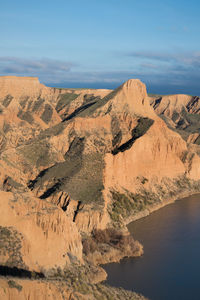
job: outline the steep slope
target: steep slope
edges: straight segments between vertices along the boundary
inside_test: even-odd
[[[177,94],[179,95],[172,95],[160,97],[154,97],[150,98],[150,102],[154,109],[156,113],[164,119],[170,128],[175,129],[184,139],[196,144],[200,144],[200,140],[199,136],[200,134],[200,128],[199,124],[200,118],[200,98],[196,96],[192,96]]]
[[[2,110],[0,115],[1,141],[0,174],[0,203],[2,214],[0,221],[2,237],[0,251],[0,266],[38,272],[49,278],[52,274],[64,281],[75,270],[85,268],[97,274],[98,281],[105,279],[105,272],[93,265],[119,260],[125,256],[140,256],[143,252],[142,246],[130,236],[125,225],[129,221],[164,205],[185,193],[199,192],[200,166],[198,147],[187,144],[178,133],[170,129],[152,108],[158,109],[160,102],[153,99],[150,104],[145,85],[139,80],[129,80],[114,91],[102,90],[69,90],[48,88],[40,84],[38,79],[2,77],[0,81],[0,99]],[[186,95],[181,101],[175,99],[169,110],[169,121],[177,106],[177,113],[182,113],[182,101],[187,108],[191,100]],[[73,285],[75,274],[70,284],[73,291],[78,291]],[[166,109],[160,107],[160,112],[165,115]],[[90,280],[85,288],[89,289]],[[130,299],[128,295],[122,299]]]
[[[34,176],[47,165],[48,166],[65,159],[57,144],[52,146],[48,141],[37,138],[43,130],[47,129],[56,124],[60,125],[62,119],[57,112],[56,107],[62,95],[74,95],[78,91],[48,88],[38,82],[38,78],[0,77],[0,100],[2,108],[0,117],[1,131],[1,142],[0,173],[1,203],[1,211],[6,213],[1,218],[0,224],[2,231],[2,239],[1,264],[9,266],[42,272],[56,271],[58,267],[65,268],[67,264],[71,264],[71,257],[76,257],[76,260],[82,263],[82,246],[81,237],[73,220],[65,214],[62,209],[52,204],[34,197],[30,194],[27,184],[29,179]],[[76,98],[84,99],[90,97],[95,98],[94,94],[100,95],[106,93],[106,91],[94,91],[93,95],[87,94],[91,90],[82,90],[78,93]],[[43,116],[49,117],[45,110],[48,105],[52,113],[48,121]],[[18,245],[18,252],[15,251],[16,242]]]
[[[0,192],[0,208],[3,213],[0,220],[1,232],[1,248],[0,255],[1,263],[10,267],[15,267],[22,268],[39,272],[44,272],[59,267],[64,268],[70,261],[69,255],[75,255],[80,262],[82,261],[82,246],[80,236],[74,223],[64,215],[63,211],[50,203],[34,198],[27,193],[19,194],[20,193]]]
[[[58,140],[65,140],[66,146],[63,154],[64,160],[44,170],[30,182],[29,186],[39,198],[49,199],[55,203],[59,203],[60,199],[64,195],[67,200],[66,213],[70,214],[81,231],[90,233],[94,228],[105,229],[111,221],[110,218],[120,220],[139,211],[143,210],[152,205],[157,204],[162,205],[163,201],[178,195],[182,186],[187,189],[190,180],[191,190],[197,188],[195,181],[199,179],[199,157],[178,134],[168,128],[165,123],[155,113],[149,103],[145,86],[138,80],[129,80],[125,84],[90,106],[83,111],[78,111],[76,115],[62,123],[62,127],[56,138]],[[48,141],[53,140],[52,136]]]
[[[45,86],[39,82],[38,78],[28,77],[23,77],[5,76],[0,78],[0,150],[4,150],[8,148],[18,146],[37,136],[41,131],[60,123],[63,118],[66,118],[70,115],[80,106],[88,105],[92,102],[97,101],[109,92],[108,90],[101,90],[97,91],[89,90],[75,90],[50,88]],[[72,100],[74,100],[72,105]]]

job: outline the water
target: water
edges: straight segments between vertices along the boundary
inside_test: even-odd
[[[144,255],[139,258],[128,258],[124,259],[119,263],[114,263],[103,266],[108,274],[108,278],[107,283],[113,286],[121,287],[138,292],[153,300],[200,300],[200,195],[194,195],[176,202],[161,209],[142,219],[135,221],[128,226],[135,239],[139,240],[144,245]]]

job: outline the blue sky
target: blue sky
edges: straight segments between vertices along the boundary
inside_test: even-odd
[[[41,82],[51,86],[76,87],[114,88],[130,78],[138,78],[145,82],[150,93],[186,93],[200,96],[200,26],[199,19],[200,3],[195,0],[188,1],[172,0],[161,1],[109,0],[66,0],[48,1],[0,0],[0,75],[38,76]]]

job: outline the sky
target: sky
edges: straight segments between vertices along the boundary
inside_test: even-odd
[[[196,0],[167,0],[163,1],[153,0],[66,0],[28,0],[0,0],[0,75],[34,76],[39,77],[40,82],[50,86],[62,87],[115,88],[130,78],[138,78],[146,84],[149,93],[165,94],[182,93],[200,96],[200,23],[199,18],[200,2]]]

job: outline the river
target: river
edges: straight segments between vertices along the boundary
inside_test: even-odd
[[[146,217],[130,223],[128,227],[132,235],[144,245],[144,255],[139,258],[125,258],[119,263],[114,263],[103,266],[108,275],[107,283],[113,286],[133,290],[142,294],[152,300],[200,300],[200,194],[182,199],[159,210]]]

